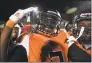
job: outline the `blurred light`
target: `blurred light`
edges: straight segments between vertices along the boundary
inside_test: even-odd
[[[69,9],[65,12],[68,14],[69,14],[73,13],[77,11],[77,9],[78,8],[74,7]]]
[[[37,12],[38,11],[38,7],[34,7],[34,12]]]
[[[2,24],[1,26],[0,24],[0,28],[4,28],[4,24]]]

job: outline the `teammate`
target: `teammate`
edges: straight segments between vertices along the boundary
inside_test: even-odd
[[[26,15],[31,12],[35,10],[35,7],[29,7],[31,8],[23,9],[25,10],[20,9],[14,13],[14,14],[10,16],[9,20],[7,22],[3,32],[2,32],[1,36],[0,47],[0,52],[1,50],[0,55],[1,58],[0,59],[2,61],[6,61],[19,62],[24,62],[27,61],[25,62],[29,61],[27,59],[27,54],[25,53],[27,53],[25,48],[22,46],[17,46],[10,54],[12,55],[8,56],[7,50],[8,46],[8,45],[10,38],[13,27],[18,23],[19,23],[20,20]],[[9,58],[7,57],[11,57]]]
[[[83,52],[79,52],[79,50],[75,50],[75,52],[71,52],[69,51],[69,57],[72,61],[88,61],[88,62],[91,61],[91,13],[81,13],[81,14],[75,16],[75,18],[74,18],[74,31],[78,33],[75,33],[73,32],[73,34],[77,39],[79,41],[77,42],[79,47],[80,46],[82,49],[81,51],[83,50],[87,52],[84,55]],[[71,56],[74,56],[75,57],[75,59],[72,57]],[[79,53],[78,52],[79,52]],[[87,54],[86,54],[87,53]],[[75,55],[75,56],[74,55]],[[82,56],[81,55],[82,55]],[[71,57],[71,58],[70,57]]]

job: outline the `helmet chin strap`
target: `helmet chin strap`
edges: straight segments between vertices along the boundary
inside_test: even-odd
[[[83,27],[82,26],[79,34],[79,36],[75,39],[78,40],[80,38],[83,33],[85,28]]]

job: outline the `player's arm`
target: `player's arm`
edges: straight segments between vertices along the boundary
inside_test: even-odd
[[[8,44],[11,34],[12,30],[15,24],[16,25],[20,20],[21,19],[27,14],[35,9],[34,7],[29,7],[31,8],[23,9],[25,10],[20,9],[14,13],[14,14],[10,16],[8,21],[7,22],[5,27],[1,35],[0,48],[1,53],[0,51],[0,58],[1,56],[0,60],[2,61],[5,61],[7,57],[7,52]]]

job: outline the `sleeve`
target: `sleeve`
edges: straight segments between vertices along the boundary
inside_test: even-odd
[[[29,54],[29,35],[25,35],[22,41],[19,45],[21,45],[25,48],[27,52],[27,57]]]
[[[75,44],[72,44],[69,48],[68,53],[68,57],[70,61],[77,62],[91,62],[91,55],[87,54],[86,52],[81,49],[74,43]]]
[[[11,62],[27,62],[28,61],[27,56],[26,50],[23,46],[19,45],[20,46],[16,46],[16,48],[11,52],[9,57],[7,58],[9,58],[8,61]]]

